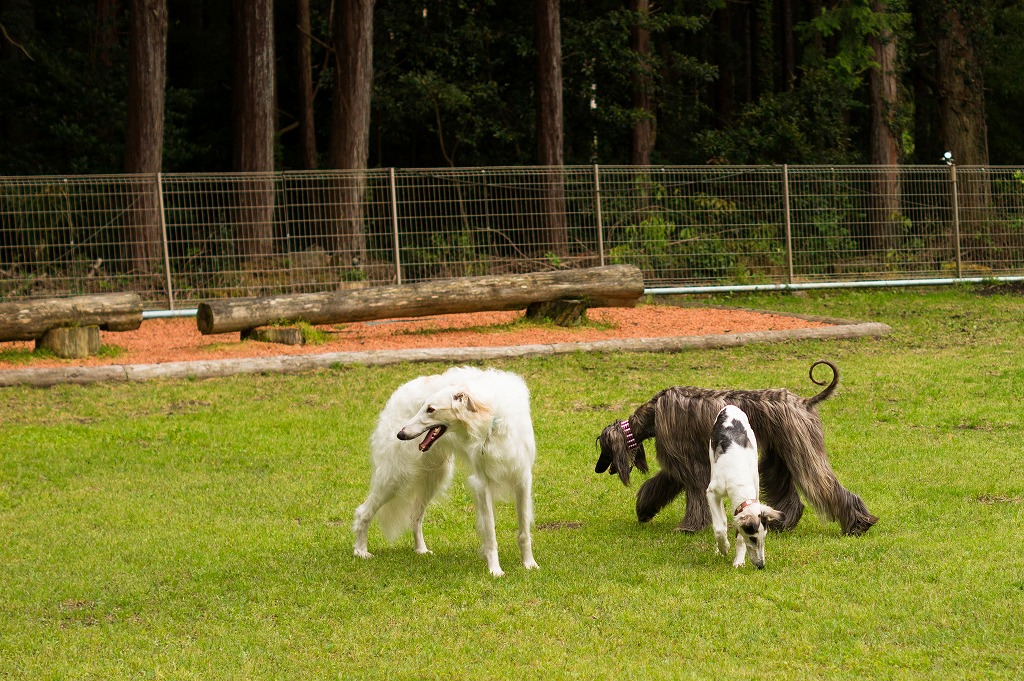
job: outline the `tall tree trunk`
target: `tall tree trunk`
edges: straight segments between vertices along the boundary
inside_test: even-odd
[[[631,10],[636,14],[631,34],[631,46],[638,71],[633,80],[632,89],[632,102],[634,119],[632,128],[630,161],[632,165],[643,166],[650,165],[656,137],[656,120],[654,108],[653,83],[651,59],[650,31],[648,27],[649,7],[649,0],[631,0]]]
[[[982,68],[972,39],[985,28],[984,8],[965,6],[951,0],[942,0],[938,5],[937,22],[932,24],[932,36],[936,51],[936,86],[938,105],[938,130],[940,138],[958,165],[988,165],[989,161]],[[989,249],[994,245],[990,242],[983,211],[990,205],[991,190],[986,174],[969,171],[958,173],[958,188],[963,254],[965,258],[990,259]]]
[[[782,13],[783,65],[784,89],[790,91],[794,89],[796,78],[796,41],[794,33],[794,0],[782,0]]]
[[[773,17],[774,5],[774,0],[758,0],[754,13],[753,32],[754,38],[756,79],[755,90],[756,96],[760,97],[775,91],[775,49],[773,29],[774,25]]]
[[[715,83],[715,107],[719,126],[724,127],[732,121],[735,108],[735,89],[736,85],[735,70],[737,64],[733,18],[736,12],[735,3],[727,0],[722,7],[716,10],[713,16],[718,35],[714,43],[714,49],[718,71],[718,77]]]
[[[117,44],[117,18],[120,0],[96,0],[96,23],[93,42],[92,63],[93,68],[100,67],[108,69],[113,65],[113,52]]]
[[[976,26],[966,25],[957,3],[945,0],[942,3],[942,13],[934,32],[936,52],[937,90],[939,109],[939,135],[953,154],[956,163],[963,165],[987,165],[989,161],[984,95],[984,81],[982,69],[971,38]]]
[[[558,168],[553,174],[545,176],[542,217],[546,222],[540,239],[544,248],[558,256],[568,255],[568,237],[565,212],[564,179],[562,174],[564,134],[562,95],[562,78],[559,0],[535,0],[536,44],[538,52],[537,73],[537,131],[538,159],[540,164]]]
[[[297,67],[299,91],[299,129],[301,137],[301,156],[302,168],[308,170],[317,168],[317,159],[314,117],[314,101],[312,77],[310,20],[309,0],[297,0],[297,20],[298,42]]]
[[[254,266],[273,253],[274,181],[272,174],[274,167],[275,109],[274,67],[273,0],[233,0],[233,166],[236,171],[257,174],[242,181],[239,191],[239,221],[237,232],[240,255]]]
[[[128,232],[126,242],[130,244],[132,268],[140,274],[151,274],[161,254],[161,234],[159,209],[156,197],[157,193],[156,174],[161,171],[164,130],[164,113],[168,19],[166,0],[131,0],[130,11],[131,17],[129,43],[129,55],[125,149],[125,171],[130,174],[141,174],[147,176],[140,186],[132,208],[128,213]]]
[[[874,216],[870,223],[875,248],[886,250],[894,248],[899,244],[902,233],[901,208],[901,186],[898,165],[900,145],[894,123],[898,102],[898,94],[896,68],[897,52],[897,40],[887,21],[883,16],[881,32],[870,37],[868,43],[874,54],[874,60],[877,64],[869,73],[870,125],[870,164],[884,167],[872,174],[873,184]],[[887,11],[887,0],[872,0],[871,8],[874,13],[884,15]]]
[[[334,45],[337,62],[329,154],[329,166],[335,169],[361,171],[339,180],[336,212],[329,216],[328,250],[339,253],[342,265],[359,269],[366,264],[366,231],[363,222],[363,200],[366,184],[365,170],[368,162],[373,74],[373,22],[374,0],[339,0],[335,11]]]

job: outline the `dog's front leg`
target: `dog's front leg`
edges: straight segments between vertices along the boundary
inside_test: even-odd
[[[420,501],[413,512],[412,525],[414,540],[414,549],[417,554],[427,554],[432,553],[426,546],[422,529],[425,512],[427,505],[427,501]]]
[[[500,566],[498,555],[493,507],[493,500],[486,480],[473,474],[468,478],[467,482],[474,495],[477,517],[477,530],[482,544],[481,550],[486,560],[490,573],[494,576],[499,577],[505,575]]]
[[[715,492],[709,489],[706,494],[716,541],[719,553],[724,556],[727,556],[730,548],[728,537],[728,522],[725,512],[722,498]]]
[[[744,566],[747,547],[745,541],[738,530],[735,538],[736,546],[736,554],[733,563],[733,568],[739,568]]]

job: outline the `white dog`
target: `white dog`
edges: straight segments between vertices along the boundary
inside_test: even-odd
[[[492,576],[503,576],[497,553],[493,501],[514,499],[518,518],[518,541],[522,562],[527,569],[539,568],[532,555],[532,470],[536,449],[527,387],[520,376],[507,372],[458,366],[438,375],[419,377],[397,388],[382,411],[371,439],[373,473],[368,498],[355,511],[353,530],[355,536],[354,555],[368,559],[367,536],[370,523],[376,515],[385,538],[391,542],[411,526],[416,553],[429,553],[423,538],[422,523],[427,504],[450,486],[456,457],[469,467],[468,485],[474,499],[482,551]],[[425,434],[418,446],[413,440]]]
[[[729,526],[723,499],[728,498],[735,507],[732,523],[736,530],[736,554],[732,565],[738,568],[744,564],[748,549],[752,552],[751,561],[759,570],[764,568],[766,528],[769,520],[784,521],[784,514],[759,502],[759,482],[757,442],[746,415],[741,409],[730,404],[719,412],[709,441],[709,452],[711,463],[711,480],[706,492],[719,553],[728,555],[729,548],[728,530]]]

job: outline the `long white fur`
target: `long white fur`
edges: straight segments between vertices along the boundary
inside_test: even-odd
[[[730,524],[723,501],[728,497],[731,509],[738,509],[732,516],[732,524],[736,531],[736,552],[733,567],[743,567],[749,548],[751,561],[759,570],[764,568],[766,531],[768,520],[783,520],[781,513],[759,502],[760,485],[759,480],[757,441],[746,415],[741,409],[729,404],[719,412],[709,443],[709,454],[711,462],[711,481],[706,491],[718,550],[725,557],[729,551],[728,529]]]
[[[532,468],[536,453],[528,389],[522,379],[514,373],[457,366],[439,375],[418,377],[397,388],[381,412],[371,440],[372,476],[368,498],[354,512],[355,555],[368,559],[367,536],[370,523],[375,516],[386,539],[391,542],[411,527],[416,553],[429,553],[423,538],[422,525],[427,504],[450,486],[457,458],[468,467],[467,484],[473,496],[482,551],[491,574],[501,577],[494,522],[494,501],[515,501],[518,521],[518,541],[522,562],[527,569],[538,568],[532,553]],[[435,425],[446,425],[447,431],[424,453],[418,445]]]

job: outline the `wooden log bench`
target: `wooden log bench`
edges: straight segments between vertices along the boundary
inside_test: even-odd
[[[0,303],[0,342],[35,340],[37,349],[44,348],[63,358],[77,358],[96,354],[100,347],[100,330],[113,331],[128,331],[138,329],[143,322],[143,304],[140,295],[132,293],[113,293],[62,298],[37,299]]]
[[[244,337],[251,336],[256,328],[304,321],[309,324],[334,324],[397,318],[491,311],[527,310],[527,315],[571,318],[574,310],[576,319],[588,307],[634,307],[644,292],[643,276],[639,269],[628,264],[581,269],[523,274],[484,276],[323,293],[297,294],[258,298],[223,299],[198,304],[197,327],[202,334],[241,332]],[[550,306],[559,301],[567,301],[564,305]]]

